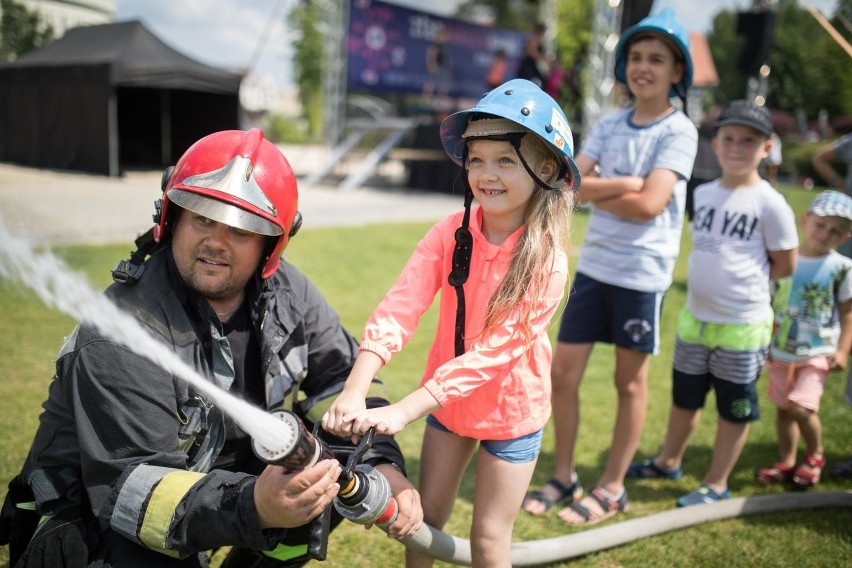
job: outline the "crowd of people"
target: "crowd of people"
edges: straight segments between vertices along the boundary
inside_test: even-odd
[[[745,100],[731,101],[715,120],[712,147],[722,175],[694,189],[686,305],[678,318],[668,429],[659,454],[636,460],[647,411],[649,362],[660,350],[660,320],[685,225],[686,187],[697,152],[698,130],[672,99],[685,100],[693,75],[687,33],[668,8],[625,30],[616,48],[615,75],[630,91],[633,105],[599,120],[576,156],[569,121],[559,104],[535,82],[518,77],[493,88],[474,105],[443,120],[439,136],[448,156],[464,170],[464,208],[432,226],[355,341],[317,288],[281,255],[300,227],[297,182],[284,155],[257,130],[216,132],[199,140],[166,172],[153,226],[105,294],[207,379],[264,410],[286,409],[351,446],[371,430],[377,438],[362,459],[387,478],[399,511],[386,530],[391,538],[406,538],[427,524],[440,529],[450,518],[467,464],[477,459],[470,542],[473,566],[508,566],[514,521],[522,511],[538,517],[559,505],[558,518],[571,525],[594,523],[629,510],[625,479],[680,479],[688,443],[710,391],[714,390],[718,420],[711,464],[698,487],[676,500],[682,508],[730,499],[729,479],[759,412],[758,378],[766,366],[769,398],[777,408],[778,462],[756,472],[758,482],[814,487],[826,465],[818,409],[828,372],[845,368],[852,342],[852,260],[834,250],[852,235],[852,197],[834,190],[818,194],[800,219],[757,168],[772,153],[772,121],[767,109]],[[297,472],[258,459],[248,435],[207,396],[84,321],[64,342],[28,458],[10,485],[0,518],[0,542],[10,544],[11,566],[206,566],[211,552],[225,549],[223,566],[302,566],[319,516],[339,493],[340,462],[324,458]],[[614,344],[615,423],[603,473],[585,493],[575,469],[580,410],[579,387],[597,343]],[[386,400],[378,373],[407,343],[439,295],[439,322],[419,387],[397,402]],[[394,435],[418,419],[426,419],[417,485],[411,481]],[[591,214],[573,279],[569,277],[568,249],[574,204],[590,204]],[[555,431],[555,468],[545,487],[529,490],[549,418]],[[838,187],[843,180],[828,164],[834,156],[849,156],[852,140],[842,140],[815,157],[818,171]],[[546,333],[568,293],[554,352]],[[408,549],[407,566],[430,566],[431,557]],[[528,50],[531,73],[541,48],[532,41]]]

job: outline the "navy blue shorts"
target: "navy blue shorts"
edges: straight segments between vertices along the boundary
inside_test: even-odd
[[[659,329],[664,293],[639,291],[603,283],[577,272],[562,317],[558,340],[562,343],[587,343],[604,342],[650,354],[657,354],[660,346]]]
[[[543,434],[543,428],[537,431],[517,438],[505,440],[480,440],[480,446],[491,454],[505,461],[512,463],[526,463],[536,460],[540,452]],[[452,433],[431,414],[426,417],[426,424],[444,432]]]
[[[672,393],[674,405],[687,410],[697,410],[704,407],[707,394],[711,388],[715,391],[717,409],[720,416],[730,422],[741,423],[757,421],[760,417],[756,379],[746,383],[736,383],[716,377],[709,373],[701,375],[692,375],[675,370],[673,372],[673,380]]]

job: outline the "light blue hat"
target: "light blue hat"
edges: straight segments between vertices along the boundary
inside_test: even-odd
[[[852,220],[852,197],[840,192],[832,190],[826,190],[817,195],[813,200],[809,206],[807,212],[814,215],[824,217],[838,217]]]

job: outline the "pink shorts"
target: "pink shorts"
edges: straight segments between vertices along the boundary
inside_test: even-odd
[[[791,402],[817,413],[830,367],[828,357],[819,356],[802,361],[792,363],[769,360],[766,364],[767,373],[769,378],[768,397],[779,409],[786,410]]]

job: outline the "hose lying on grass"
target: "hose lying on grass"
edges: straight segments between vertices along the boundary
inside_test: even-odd
[[[619,546],[640,539],[707,522],[781,511],[835,507],[852,507],[852,491],[789,493],[752,496],[727,500],[711,504],[675,509],[656,514],[617,523],[568,535],[533,541],[513,543],[510,552],[511,566],[531,566],[556,562]],[[425,524],[417,532],[401,540],[408,548],[449,563],[467,566],[471,564],[470,544],[468,540],[446,534]]]

